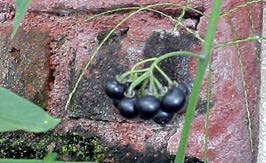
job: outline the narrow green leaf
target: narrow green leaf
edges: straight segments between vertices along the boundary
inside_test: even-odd
[[[49,153],[45,156],[43,160],[44,160],[44,163],[52,163],[56,160],[57,154],[58,153],[52,152],[50,153]]]
[[[31,102],[26,100],[11,92],[6,89],[0,87],[0,132],[22,130],[29,132],[44,132],[55,127],[60,121],[60,119],[56,119],[50,116],[41,108]]]
[[[22,20],[27,10],[29,5],[31,2],[31,0],[16,0],[15,3],[15,7],[16,11],[14,20],[13,24],[13,28],[11,36],[11,39],[13,39],[19,27],[20,23]]]

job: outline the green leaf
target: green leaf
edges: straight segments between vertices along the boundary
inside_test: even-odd
[[[53,152],[52,153],[48,153],[44,158],[43,161],[44,159],[44,163],[52,163],[56,160],[57,154],[58,153]]]
[[[16,11],[14,20],[13,24],[13,28],[11,36],[11,39],[13,39],[19,27],[20,23],[22,20],[28,8],[30,3],[31,3],[31,0],[16,0],[15,3],[15,7]]]
[[[29,132],[44,132],[55,127],[60,121],[60,119],[56,119],[48,115],[43,109],[29,101],[26,100],[11,92],[6,89],[0,87],[0,132],[22,130]]]

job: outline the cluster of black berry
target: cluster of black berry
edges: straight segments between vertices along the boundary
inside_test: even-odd
[[[161,124],[165,124],[169,122],[173,118],[174,114],[182,112],[187,102],[188,88],[183,84],[176,84],[169,88],[162,96],[158,97],[155,96],[150,93],[144,95],[136,94],[131,97],[126,97],[125,93],[128,87],[128,83],[126,84],[121,83],[114,79],[110,79],[112,80],[108,80],[105,86],[105,91],[109,98],[113,99],[114,106],[118,109],[120,114],[124,117],[128,119],[134,118],[138,116],[144,120],[153,119],[156,123]]]

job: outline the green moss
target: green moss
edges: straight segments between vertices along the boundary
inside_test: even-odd
[[[103,160],[105,157],[104,151],[106,151],[106,147],[105,149],[102,145],[100,145],[98,141],[94,140],[92,140],[91,143],[93,144],[94,148],[93,152],[94,154],[93,159],[97,162],[99,162],[103,161]]]
[[[0,158],[13,158],[36,159],[42,159],[47,153],[52,152],[56,152],[59,159],[75,161],[91,161],[102,162],[105,156],[105,148],[101,145],[97,139],[93,137],[91,138],[86,138],[79,135],[75,133],[69,133],[62,135],[56,134],[51,132],[43,134],[27,134],[20,132],[16,132],[14,133],[0,134]]]

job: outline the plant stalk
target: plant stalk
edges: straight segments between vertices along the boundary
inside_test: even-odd
[[[186,150],[191,124],[194,116],[198,100],[198,96],[201,90],[203,80],[206,69],[208,64],[210,64],[209,61],[210,56],[211,58],[212,49],[215,36],[216,29],[220,14],[220,10],[222,1],[220,0],[214,0],[212,9],[207,30],[207,32],[205,40],[201,54],[200,54],[204,59],[199,60],[199,63],[197,69],[196,77],[194,81],[190,99],[188,103],[188,107],[185,118],[184,126],[182,131],[178,149],[176,154],[175,163],[184,163],[185,152]]]

